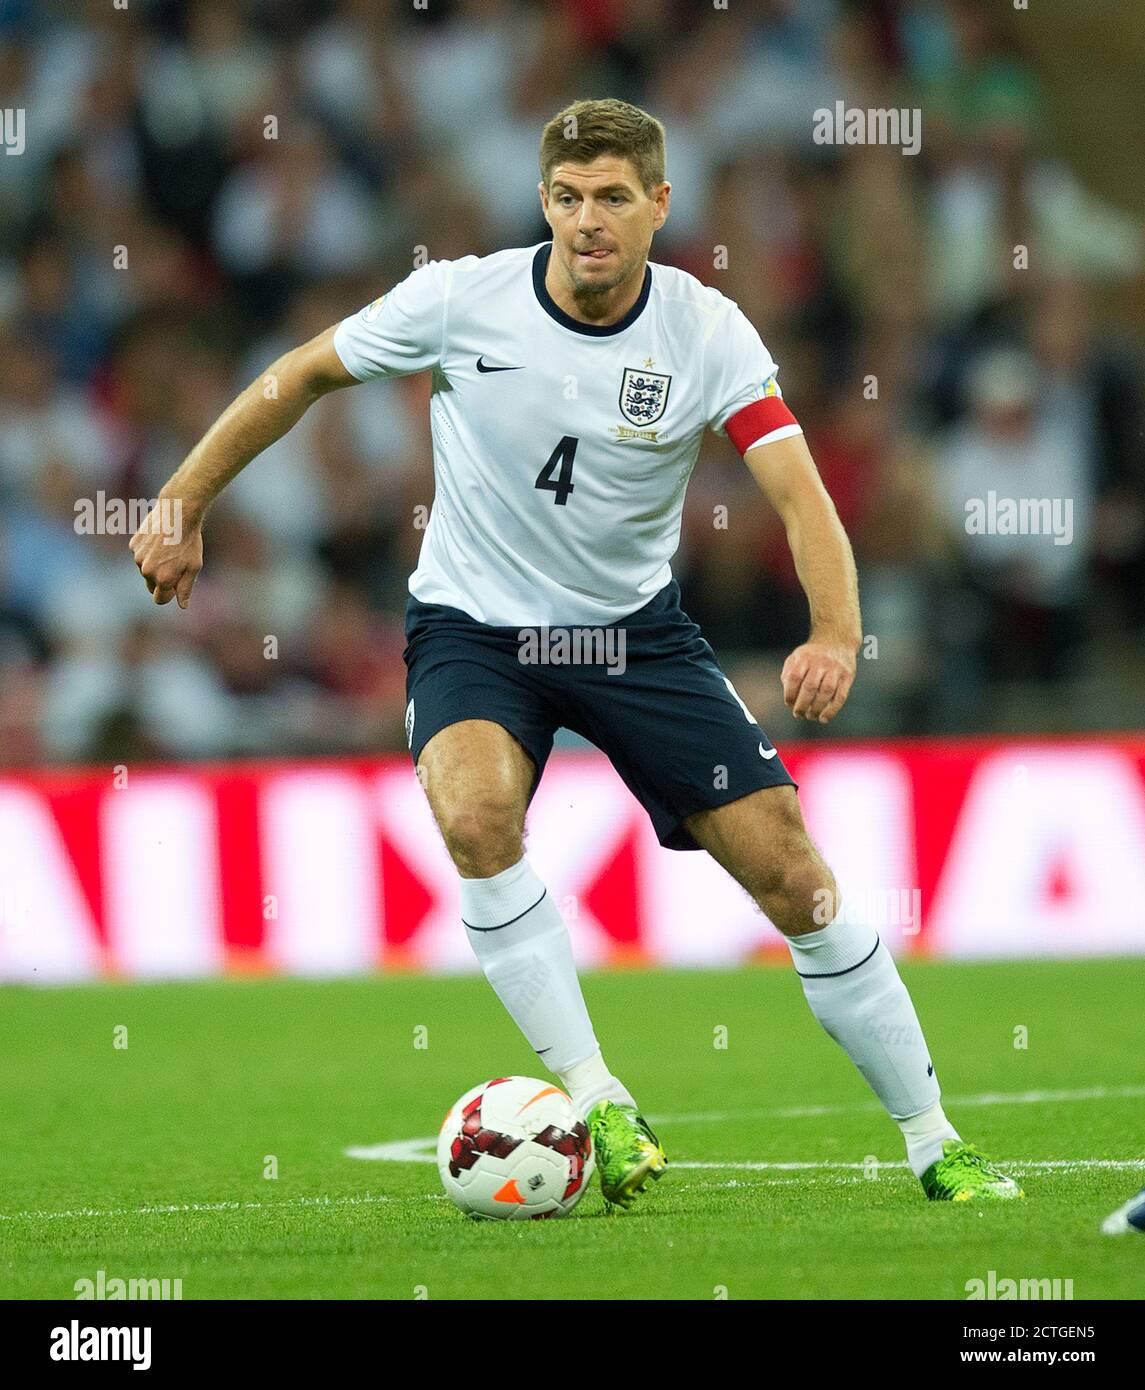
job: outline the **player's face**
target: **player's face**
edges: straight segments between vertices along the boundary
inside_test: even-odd
[[[664,183],[647,193],[632,162],[625,157],[602,155],[588,163],[559,163],[553,168],[548,188],[540,186],[544,214],[553,232],[554,250],[576,296],[605,294],[636,278],[642,278],[653,234],[667,218],[670,184]]]

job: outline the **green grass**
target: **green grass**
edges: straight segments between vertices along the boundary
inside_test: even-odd
[[[964,1298],[968,1278],[1072,1278],[1075,1299],[1145,1297],[1145,1242],[1099,1235],[1099,1220],[1145,1182],[1139,1169],[1026,1169],[1027,1201],[987,1207],[927,1203],[907,1169],[882,1170],[873,1181],[848,1170],[687,1169],[683,1161],[855,1163],[902,1160],[901,1140],[841,1051],[818,1030],[787,967],[719,972],[634,971],[587,976],[584,988],[607,1059],[651,1117],[676,1166],[625,1215],[607,1217],[596,1184],[569,1221],[469,1223],[442,1196],[431,1164],[347,1159],[344,1148],[434,1135],[448,1104],[479,1079],[511,1072],[546,1075],[481,978],[102,986],[46,991],[0,990],[0,1297],[70,1298],[80,1277],[182,1278],[184,1298],[412,1298],[422,1285],[430,1298],[713,1298],[721,1286],[730,1298]],[[1024,1161],[1145,1158],[1145,1059],[1140,1040],[1141,961],[905,966],[942,1082],[946,1107],[963,1134],[1020,1170]],[[960,1105],[959,1097],[1098,1088],[1110,1093],[1092,1098]],[[828,1115],[783,1116],[785,1107],[840,1106]],[[1016,1026],[1028,1028],[1028,1049],[1013,1047]],[[728,1028],[726,1050],[712,1046],[717,1025]],[[278,1178],[263,1178],[266,1155],[277,1158]],[[116,1026],[128,1028],[128,1048],[114,1048]],[[428,1048],[414,1047],[416,1026],[428,1028]]]

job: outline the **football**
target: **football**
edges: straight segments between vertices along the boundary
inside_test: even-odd
[[[515,1075],[486,1081],[466,1092],[447,1112],[436,1144],[438,1168],[446,1193],[463,1213],[474,1218],[519,1220],[566,1216],[573,1211],[591,1180],[595,1165],[591,1136],[567,1094],[549,1082]]]

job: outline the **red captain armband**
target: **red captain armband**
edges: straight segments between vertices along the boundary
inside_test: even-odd
[[[781,438],[801,431],[796,418],[779,395],[770,395],[747,405],[730,417],[725,424],[725,433],[742,456],[755,446],[769,441],[770,437],[782,430]]]

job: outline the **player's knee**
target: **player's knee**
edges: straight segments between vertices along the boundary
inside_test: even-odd
[[[797,933],[819,930],[833,922],[837,909],[837,891],[834,877],[817,856],[812,853],[789,877],[783,890],[788,914],[789,930]]]
[[[757,902],[782,930],[807,931],[828,925],[835,915],[836,884],[833,876],[801,827],[798,832],[784,837],[772,850],[756,877],[754,896]]]
[[[491,877],[519,861],[523,848],[523,817],[519,809],[508,799],[488,798],[452,807],[445,807],[438,814],[439,825],[448,850],[458,869],[467,877]]]

